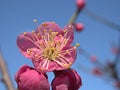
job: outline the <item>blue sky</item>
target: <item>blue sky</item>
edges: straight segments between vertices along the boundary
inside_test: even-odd
[[[16,45],[16,39],[19,34],[25,31],[29,31],[29,32],[36,28],[36,26],[33,22],[32,23],[33,19],[37,19],[40,25],[43,22],[50,21],[54,21],[62,27],[67,24],[70,18],[76,9],[75,2],[75,0],[0,0],[0,43],[2,52],[8,66],[9,72],[13,81],[13,82],[16,87],[16,84],[14,80],[14,76],[17,71],[23,64],[27,64],[32,66],[32,63],[23,56],[22,55],[19,51]],[[80,47],[88,51],[89,53],[97,55],[103,64],[105,63],[107,59],[113,60],[115,56],[110,52],[111,44],[112,43],[118,44],[118,31],[115,30],[103,24],[102,24],[91,18],[86,15],[83,10],[80,15],[76,21],[77,22],[82,22],[85,26],[85,28],[83,32],[79,33],[75,33],[75,41],[73,42],[78,42],[82,45]],[[120,6],[120,0],[86,0],[86,7],[94,12],[98,15],[102,16],[114,22],[119,24],[120,22],[120,14],[119,10]],[[106,81],[103,80],[90,74],[86,73],[77,67],[77,63],[80,63],[87,67],[94,67],[89,63],[87,62],[86,58],[82,55],[78,55],[77,59],[75,63],[72,67],[76,69],[80,75],[82,79],[83,83],[83,85],[80,90],[114,90],[113,86]],[[4,84],[0,83],[0,90],[5,90]],[[53,77],[52,78],[53,74],[49,73],[50,82],[51,81]]]

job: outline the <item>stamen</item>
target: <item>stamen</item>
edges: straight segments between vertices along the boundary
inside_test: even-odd
[[[54,32],[56,33],[57,36],[58,34],[58,32]]]
[[[75,49],[81,45],[79,43],[75,43],[77,44],[74,46]]]
[[[27,49],[27,54],[30,55],[31,55],[31,51],[32,53],[31,49]]]
[[[53,22],[50,22],[54,24],[55,24],[54,20]]]
[[[33,31],[32,29],[32,33],[35,33],[34,29]]]
[[[67,31],[67,29],[66,29],[62,32],[66,33]]]
[[[72,63],[68,63],[70,64],[66,64],[62,65],[66,68],[69,68],[70,67]]]
[[[62,37],[62,34],[58,35],[61,37]]]
[[[48,24],[49,23],[42,23],[42,26],[46,27]]]
[[[35,18],[33,21],[35,24],[36,22],[36,26],[38,26],[38,22]]]
[[[73,26],[69,25],[68,27],[71,28]]]
[[[37,20],[35,19],[32,21],[35,23],[37,23]]]
[[[45,32],[47,32],[46,28],[44,31]]]
[[[27,34],[26,32],[23,33],[25,37]]]

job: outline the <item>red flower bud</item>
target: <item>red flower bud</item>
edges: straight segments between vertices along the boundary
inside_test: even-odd
[[[97,61],[97,57],[95,55],[91,55],[90,58],[91,61],[93,62]]]
[[[84,25],[81,23],[77,23],[75,24],[74,24],[76,31],[80,32],[84,29]]]
[[[98,68],[94,68],[92,71],[92,73],[99,76],[103,75],[102,71]]]
[[[81,9],[85,7],[85,0],[76,0],[76,4],[79,9]]]
[[[82,84],[81,78],[80,77],[75,70],[71,69],[66,69],[68,70],[56,71],[54,72],[55,76],[55,77],[52,82],[52,90],[78,90],[79,88]]]
[[[47,76],[46,74],[41,74],[43,73],[38,72],[33,68],[26,65],[24,65],[24,67],[23,65],[17,73],[16,72],[15,79],[18,85],[18,90],[50,90],[50,86],[48,81]]]

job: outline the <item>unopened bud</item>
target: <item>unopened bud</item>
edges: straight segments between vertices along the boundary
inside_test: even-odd
[[[79,9],[83,9],[85,6],[85,0],[76,0],[76,4]]]
[[[84,29],[84,25],[81,23],[77,23],[75,24],[74,24],[76,31],[80,32]]]

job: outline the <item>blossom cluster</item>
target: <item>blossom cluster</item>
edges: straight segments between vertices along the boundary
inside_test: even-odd
[[[53,88],[51,89],[53,90],[78,90],[79,88],[82,84],[81,79],[77,72],[73,69],[72,70],[71,65],[75,62],[76,56],[76,49],[79,44],[77,44],[74,46],[71,45],[73,41],[74,37],[74,33],[73,31],[74,27],[70,24],[65,26],[63,29],[58,26],[55,22],[45,22],[40,25],[39,25],[35,31],[29,32],[25,32],[21,34],[17,37],[17,45],[21,53],[27,58],[31,60],[34,66],[35,67],[31,67],[27,65],[23,65],[16,74],[15,76],[15,80],[16,80],[18,86],[18,90],[50,90],[50,86]],[[50,85],[48,79],[46,72],[53,72],[55,76],[53,80]]]

